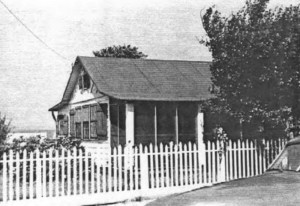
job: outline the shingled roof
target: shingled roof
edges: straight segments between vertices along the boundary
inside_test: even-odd
[[[85,71],[87,72],[99,91],[104,94],[110,97],[121,100],[134,100],[157,101],[202,101],[213,97],[210,90],[212,84],[211,79],[211,74],[209,68],[210,62],[166,60],[135,59],[113,58],[85,57],[79,56],[76,60],[76,64],[80,64]],[[72,72],[62,100],[60,103],[48,110],[55,111],[67,103],[70,99],[76,83],[76,69],[75,65]]]

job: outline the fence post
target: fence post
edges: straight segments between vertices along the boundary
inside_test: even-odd
[[[217,142],[218,146],[218,150],[219,154],[218,154],[220,158],[218,174],[218,182],[225,182],[225,171],[226,173],[225,166],[225,151],[224,147],[225,147],[224,141],[220,141],[220,140]],[[223,145],[220,145],[221,144]]]
[[[145,149],[143,153],[142,147],[140,144],[140,152],[139,150],[140,155],[141,179],[141,190],[145,191],[149,189],[149,178],[148,161],[148,150],[147,146],[143,149]]]

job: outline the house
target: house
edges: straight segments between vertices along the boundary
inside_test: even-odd
[[[209,62],[137,59],[86,57],[78,56],[75,62],[62,98],[61,102],[49,109],[52,113],[53,117],[56,122],[58,135],[70,135],[82,139],[85,145],[113,147],[120,145],[156,144],[172,142],[176,143],[181,142],[186,143],[190,141],[203,145],[203,115],[200,105],[201,101],[214,97],[210,91],[212,84],[210,77]]]

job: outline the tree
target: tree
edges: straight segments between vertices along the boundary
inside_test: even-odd
[[[8,121],[5,115],[3,116],[2,117],[0,112],[0,145],[4,145],[3,144],[7,138],[8,133],[11,131],[11,125],[10,127],[11,121]]]
[[[280,7],[267,9],[268,0],[248,0],[243,8],[227,17],[223,16],[219,11],[212,7],[206,10],[202,18],[202,22],[208,38],[203,38],[200,42],[208,47],[212,54],[213,60],[210,68],[212,73],[212,80],[217,89],[216,94],[219,99],[219,106],[229,114],[262,131],[273,128],[281,128],[288,122],[287,126],[289,130],[300,128],[294,126],[300,119],[300,37],[300,11],[299,6]]]
[[[131,45],[122,45],[124,46],[119,45],[117,46],[110,46],[106,48],[102,49],[98,51],[93,51],[93,54],[97,57],[106,57],[125,58],[130,58],[134,59],[145,58],[148,56],[141,52],[139,52],[137,47],[131,47]]]

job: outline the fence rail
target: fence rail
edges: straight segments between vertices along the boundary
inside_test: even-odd
[[[286,139],[259,142],[253,141],[234,141],[229,140],[225,147],[222,142],[216,141],[212,142],[208,141],[205,145],[205,150],[199,149],[196,144],[174,144],[156,146],[152,145],[129,148],[113,148],[109,158],[103,158],[101,151],[90,153],[80,150],[56,150],[27,152],[26,150],[19,152],[10,151],[4,154],[0,166],[1,170],[0,175],[0,201],[4,203],[32,200],[43,200],[47,202],[47,198],[64,197],[68,199],[78,197],[83,201],[91,201],[92,197],[112,197],[121,194],[132,198],[151,193],[159,193],[164,189],[171,193],[192,189],[220,182],[249,177],[262,174],[283,148]],[[99,199],[95,199],[93,204],[99,203]],[[110,200],[102,198],[102,202]]]

